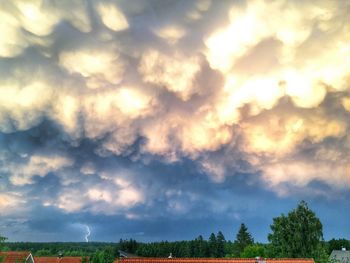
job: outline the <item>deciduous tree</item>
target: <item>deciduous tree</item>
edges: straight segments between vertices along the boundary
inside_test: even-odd
[[[263,257],[263,258],[267,257],[265,246],[260,244],[251,244],[253,245],[248,245],[243,251],[240,255],[241,258],[250,258]]]
[[[0,252],[2,250],[3,246],[3,244],[7,238],[0,235]]]
[[[286,217],[283,213],[280,217],[273,218],[273,223],[270,227],[273,232],[268,235],[268,239],[271,243],[274,256],[279,257],[302,258],[314,257],[314,255],[319,254],[320,243],[323,238],[322,225],[320,221],[316,216],[314,212],[310,209],[305,201],[301,201],[298,205],[297,208],[289,212]]]

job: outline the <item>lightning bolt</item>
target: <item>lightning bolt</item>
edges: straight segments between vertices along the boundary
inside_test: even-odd
[[[87,242],[89,242],[89,237],[91,233],[90,229],[88,225],[85,225],[86,229],[85,240]]]

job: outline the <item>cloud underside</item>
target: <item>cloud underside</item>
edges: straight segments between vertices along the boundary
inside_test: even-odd
[[[348,121],[350,112],[350,29],[349,4],[345,1],[318,1],[314,3],[295,1],[269,1],[257,0],[244,2],[186,1],[181,3],[156,1],[131,3],[127,1],[26,1],[14,0],[0,3],[0,31],[7,36],[0,39],[0,130],[4,137],[29,131],[45,121],[55,124],[67,147],[52,149],[48,143],[34,149],[17,145],[15,150],[4,146],[0,152],[0,171],[8,188],[0,188],[0,208],[24,207],[28,189],[54,173],[60,182],[59,194],[42,197],[42,205],[55,207],[68,213],[80,211],[109,214],[124,213],[131,219],[140,216],[129,209],[142,205],[151,207],[154,196],[142,183],[142,173],[135,171],[102,169],[93,159],[81,161],[72,153],[86,140],[94,142],[93,152],[99,160],[114,156],[127,158],[145,165],[155,159],[171,164],[190,158],[199,173],[207,174],[213,182],[221,183],[236,173],[254,174],[263,182],[265,187],[283,196],[292,194],[295,189],[306,189],[315,194],[328,195],[311,189],[309,184],[318,181],[336,191],[350,188],[349,148],[350,144]],[[188,200],[196,202],[196,195],[171,190],[162,192],[170,210],[185,213],[189,208],[185,205]]]

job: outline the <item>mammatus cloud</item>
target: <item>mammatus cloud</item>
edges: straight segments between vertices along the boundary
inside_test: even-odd
[[[60,187],[57,196],[44,197],[42,203],[69,213],[81,211],[109,214],[120,214],[140,205],[152,205],[152,194],[138,183],[142,175],[127,176],[100,169],[95,159],[107,159],[111,156],[128,158],[136,162],[146,163],[159,158],[164,162],[175,163],[186,157],[197,164],[198,172],[207,174],[216,182],[224,182],[228,176],[242,171],[255,174],[272,190],[285,195],[291,193],[290,188],[302,188],[317,180],[336,189],[349,188],[348,154],[350,147],[348,135],[350,62],[346,59],[350,54],[350,29],[349,4],[345,1],[320,1],[313,3],[294,1],[226,1],[222,3],[211,1],[189,1],[179,4],[169,2],[153,1],[137,5],[124,1],[29,1],[16,0],[1,3],[0,14],[1,22],[0,29],[6,37],[0,39],[0,130],[3,134],[26,133],[48,120],[54,124],[66,146],[46,154],[47,145],[42,145],[39,152],[27,151],[21,158],[9,148],[5,150],[10,157],[2,158],[1,173],[8,176],[7,184],[19,191],[54,173],[59,179]],[[183,201],[174,194],[168,194],[170,210],[187,211]],[[16,204],[16,194],[5,193],[0,195],[0,208]],[[94,158],[85,158],[83,153],[72,154],[90,141]],[[329,140],[342,146],[333,149]],[[136,218],[137,214],[129,212],[130,218]]]
[[[198,92],[195,81],[196,75],[200,70],[200,62],[198,57],[189,57],[184,54],[176,54],[172,56],[169,56],[162,54],[155,50],[145,51],[140,62],[139,71],[143,77],[144,82],[153,84],[176,94],[183,100],[188,100],[190,96]]]
[[[72,160],[61,156],[47,156],[33,155],[28,158],[26,156],[22,159],[26,159],[23,164],[16,163],[12,163],[12,165],[9,161],[5,167],[1,168],[1,172],[10,174],[9,181],[14,185],[24,185],[33,183],[32,178],[35,176],[40,176],[42,177],[47,175],[48,173],[57,171],[65,167],[69,167],[73,164]]]
[[[117,6],[110,3],[105,3],[99,2],[101,3],[98,3],[96,8],[98,13],[99,14],[102,21],[105,26],[114,31],[121,31],[126,30],[129,26],[128,22],[126,18],[123,13],[119,10]]]

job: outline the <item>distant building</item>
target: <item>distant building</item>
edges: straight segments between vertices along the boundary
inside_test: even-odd
[[[29,252],[21,252],[13,251],[10,251],[6,252],[0,252],[0,262],[5,263],[16,263],[20,262],[27,263],[35,263],[32,254]]]
[[[346,263],[350,263],[350,251],[348,251],[344,248],[341,249],[343,250],[333,250],[329,258],[331,262]]]
[[[232,259],[222,258],[176,258],[121,258],[114,261],[114,263],[259,263],[263,262],[268,263],[315,263],[313,259],[266,259],[258,258],[260,259],[252,258],[243,259],[239,258]]]

